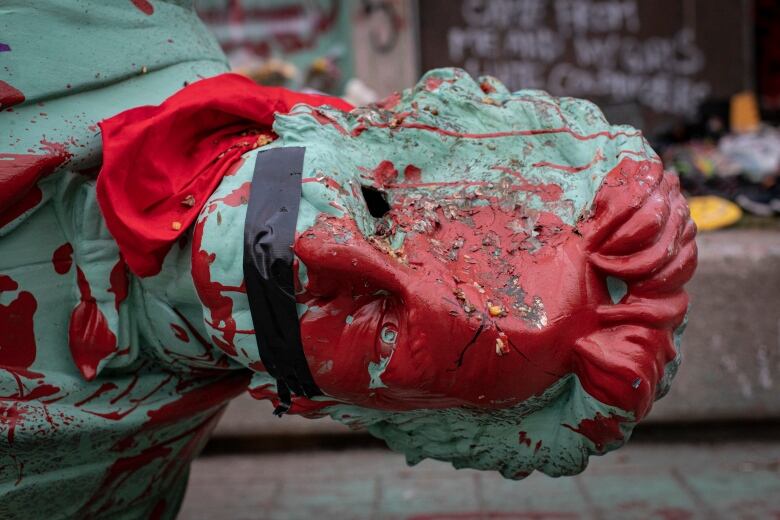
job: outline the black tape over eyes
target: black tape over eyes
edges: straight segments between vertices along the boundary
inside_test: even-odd
[[[301,179],[305,147],[284,147],[261,151],[257,156],[246,216],[244,235],[244,276],[253,324],[261,360],[269,374],[276,379],[278,395],[281,403],[273,413],[280,416],[289,410],[291,403],[291,393],[309,398],[323,394],[313,379],[303,351],[294,290],[293,248],[301,193]]]

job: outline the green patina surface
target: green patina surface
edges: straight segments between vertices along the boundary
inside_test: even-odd
[[[609,292],[612,303],[615,304],[619,303],[628,292],[628,286],[625,281],[611,276],[607,276],[606,279],[607,288]]]

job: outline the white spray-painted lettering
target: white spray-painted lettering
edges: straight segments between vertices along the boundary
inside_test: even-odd
[[[449,57],[452,62],[459,63],[472,75],[489,74],[516,88],[542,88],[553,94],[586,97],[603,97],[615,102],[633,102],[659,113],[692,116],[711,91],[711,86],[697,77],[705,68],[705,56],[696,43],[696,35],[692,29],[679,25],[667,36],[639,37],[642,26],[637,0],[464,0],[461,5],[461,15],[466,24],[449,28],[447,37]]]

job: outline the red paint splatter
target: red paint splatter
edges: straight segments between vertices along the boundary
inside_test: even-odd
[[[13,444],[16,426],[22,421],[27,411],[24,407],[20,407],[18,402],[14,401],[9,404],[0,403],[0,424],[6,426],[7,430],[7,440],[9,445]]]
[[[109,404],[116,404],[119,400],[124,398],[130,393],[137,383],[139,378],[139,373],[144,364],[143,364],[138,368],[137,368],[135,373],[134,373],[130,382],[125,388],[125,389],[110,400]]]
[[[567,127],[503,131],[480,133],[461,132],[437,127],[429,124],[414,122],[404,122],[400,123],[363,121],[363,125],[379,128],[402,128],[433,132],[444,136],[472,139],[486,139],[523,136],[566,134],[580,141],[586,141],[601,137],[612,139],[619,136],[631,137],[642,136],[642,131],[623,131],[611,132],[606,130],[590,134],[581,134]],[[361,128],[355,128],[350,135],[355,137],[365,130],[365,126]]]
[[[14,220],[40,203],[43,194],[36,184],[38,180],[50,174],[59,166],[70,158],[70,154],[65,150],[49,151],[48,155],[32,155],[0,153],[0,209],[0,227]]]
[[[222,338],[212,335],[213,342],[226,354],[233,356],[237,354],[234,343],[234,339],[237,332],[235,320],[232,315],[233,305],[232,298],[222,293],[232,291],[238,292],[242,288],[228,287],[218,282],[212,281],[210,271],[210,266],[216,258],[215,253],[210,254],[201,248],[204,229],[208,216],[196,223],[193,239],[192,273],[193,281],[201,303],[210,311],[210,325],[222,333]]]
[[[228,169],[225,174],[225,176],[233,176],[241,167],[245,161],[244,157],[242,156],[233,163]],[[275,141],[275,135],[262,134],[266,136]]]
[[[170,325],[173,331],[176,338],[186,343],[189,343],[190,339],[187,333],[183,328],[176,324],[172,323]]]
[[[68,150],[67,146],[62,143],[52,142],[47,140],[44,138],[40,140],[41,149],[48,153],[46,156],[63,158],[68,159],[72,156]]]
[[[132,406],[124,410],[114,410],[106,412],[101,412],[90,410],[82,410],[86,413],[109,420],[116,421],[121,420],[140,407],[145,401],[154,396],[174,378],[173,374],[169,374],[166,378],[161,381],[153,388],[140,398],[131,399]],[[135,382],[131,382],[130,387],[134,386]],[[124,393],[130,392],[127,388]],[[113,404],[114,400],[110,402]]]
[[[599,150],[590,162],[584,165],[577,166],[563,165],[556,164],[545,161],[538,162],[533,164],[533,167],[544,167],[561,171],[568,173],[578,173],[588,169],[604,158],[603,153]]]
[[[394,92],[381,101],[375,104],[378,108],[386,110],[393,110],[399,103],[401,99],[401,94],[398,92]]]
[[[249,199],[251,186],[251,182],[246,182],[234,190],[228,195],[222,198],[214,199],[211,203],[221,202],[232,207],[236,207],[247,204]]]
[[[611,443],[622,441],[624,437],[619,424],[629,421],[626,418],[612,414],[607,417],[598,412],[593,419],[583,419],[576,427],[565,424],[561,425],[587,438],[594,443],[597,450],[601,452]]]
[[[167,403],[158,409],[148,411],[149,420],[144,426],[149,427],[164,424],[172,424],[210,409],[221,405],[245,391],[251,381],[252,373],[248,371],[239,371],[211,382],[181,395],[174,401]]]
[[[54,252],[52,258],[52,263],[56,272],[61,275],[66,274],[71,269],[73,261],[72,257],[73,251],[73,246],[68,242],[58,247]]]
[[[310,113],[319,124],[324,125],[330,125],[334,127],[339,133],[343,135],[347,135],[348,133],[336,120],[332,118],[328,115],[321,111],[315,108],[316,109],[312,109]]]
[[[484,80],[480,83],[480,87],[482,91],[486,94],[495,93],[496,91],[495,87],[489,82],[485,80]]]
[[[494,169],[513,176],[517,181],[512,187],[514,189],[528,192],[536,194],[543,202],[551,202],[559,200],[564,192],[559,185],[552,183],[542,183],[536,184],[529,181],[518,171],[507,167],[497,166],[492,169]]]
[[[120,305],[127,297],[129,289],[129,283],[127,266],[120,254],[119,259],[112,269],[109,276],[110,287],[107,291],[115,294],[115,306],[116,310],[119,310]]]
[[[0,80],[0,110],[5,109],[24,102],[25,98],[24,94],[16,88],[5,82]]]
[[[49,397],[57,393],[62,389],[58,387],[50,384],[44,383],[37,386],[30,392],[23,396],[19,396],[18,399],[22,401],[32,401],[39,400],[45,397]],[[54,402],[59,399],[47,400],[48,403]]]
[[[154,8],[152,4],[147,0],[131,0],[134,6],[142,12],[147,15],[152,15],[154,12]]]
[[[41,377],[41,375],[28,370],[35,360],[36,356],[36,345],[34,329],[34,315],[37,309],[37,302],[32,293],[25,291],[20,291],[15,299],[7,305],[0,304],[0,357],[0,367],[14,374],[32,378]],[[4,275],[0,275],[0,292],[18,290],[18,284],[11,277]]]
[[[111,382],[106,382],[101,385],[96,391],[82,400],[74,404],[75,407],[79,407],[89,402],[103,394],[110,391],[117,389],[117,385]]]
[[[409,163],[404,170],[404,182],[417,183],[421,181],[421,169]]]
[[[379,186],[383,187],[396,181],[398,176],[398,172],[393,163],[387,160],[383,160],[371,172],[375,183]]]
[[[302,184],[316,182],[322,183],[327,187],[336,191],[343,195],[347,195],[348,194],[340,184],[334,179],[330,177],[322,176],[316,177],[310,177],[302,180]]]
[[[77,283],[81,297],[81,301],[72,312],[69,325],[69,345],[72,356],[78,368],[86,380],[91,381],[96,377],[100,362],[117,351],[116,344],[116,337],[109,327],[106,317],[100,310],[95,299],[92,295],[89,284],[82,270],[77,265]]]
[[[527,432],[523,431],[519,431],[519,437],[518,441],[520,445],[524,444],[529,447],[531,446],[531,439],[527,436]]]
[[[36,207],[41,201],[43,197],[42,191],[36,186],[35,186],[18,201],[0,213],[0,228],[15,220],[28,211]]]
[[[444,81],[444,79],[440,77],[433,76],[426,79],[425,84],[425,89],[429,91],[433,91],[439,88]]]

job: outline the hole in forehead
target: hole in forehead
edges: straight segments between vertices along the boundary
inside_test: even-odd
[[[391,210],[390,206],[386,199],[386,194],[383,192],[375,188],[367,186],[361,186],[362,194],[369,212],[374,218],[382,218]]]

